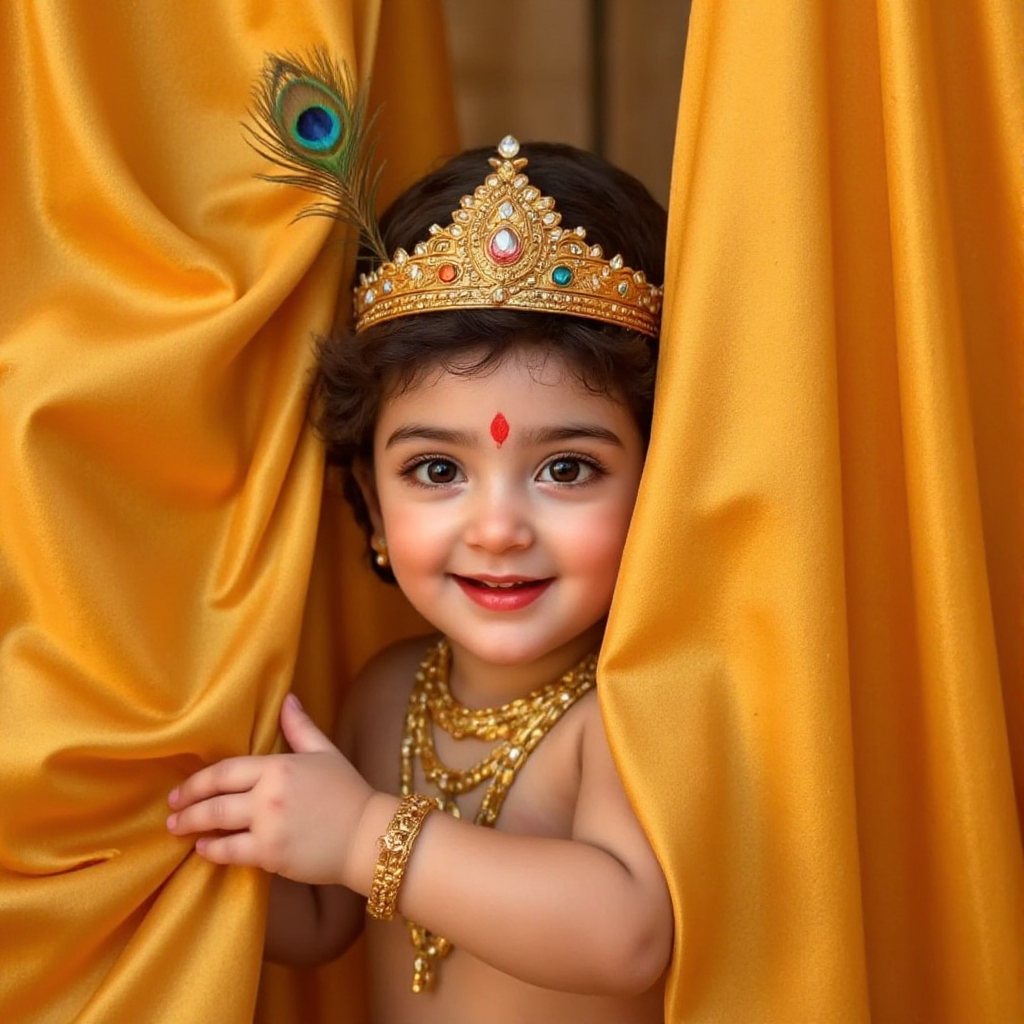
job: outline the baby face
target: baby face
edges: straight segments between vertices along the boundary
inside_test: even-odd
[[[645,456],[642,437],[629,409],[612,397],[589,392],[558,358],[518,349],[496,366],[470,376],[438,370],[384,404],[374,438],[375,513],[397,582],[416,609],[454,644],[484,661],[504,665],[529,663],[567,648],[602,621],[608,611]]]

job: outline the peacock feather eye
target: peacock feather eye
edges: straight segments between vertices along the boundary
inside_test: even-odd
[[[336,64],[325,50],[318,48],[303,56],[292,54],[268,55],[254,93],[251,124],[245,126],[251,146],[280,170],[258,175],[261,179],[290,185],[319,194],[323,199],[305,207],[295,217],[328,215],[358,229],[362,239],[382,263],[390,258],[381,238],[376,212],[376,198],[381,169],[374,158],[375,140],[372,134],[375,115],[368,107],[368,82],[358,85],[348,66]]]
[[[314,148],[323,149],[330,149],[340,137],[341,129],[340,120],[333,113],[322,106],[317,105],[308,107],[299,114],[294,127],[295,134],[306,144]]]
[[[281,124],[286,127],[294,142],[304,150],[319,155],[327,155],[342,147],[348,135],[346,106],[339,96],[322,83],[306,78],[295,78],[285,84],[277,98],[277,111]]]

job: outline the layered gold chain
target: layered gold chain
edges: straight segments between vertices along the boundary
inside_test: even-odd
[[[439,790],[441,808],[456,817],[461,817],[456,799],[490,780],[473,822],[478,825],[494,827],[510,787],[533,750],[570,707],[595,685],[597,657],[593,652],[557,680],[523,697],[496,708],[469,709],[456,700],[449,689],[451,654],[448,642],[443,638],[429,648],[417,672],[408,705],[401,748],[400,791],[403,798],[414,793],[414,765],[418,759],[425,779]],[[410,921],[406,921],[416,950],[412,991],[418,993],[428,988],[435,978],[437,962],[452,949],[449,941]],[[436,725],[455,739],[473,738],[497,745],[474,765],[463,770],[449,767],[440,760],[435,747],[432,728]]]

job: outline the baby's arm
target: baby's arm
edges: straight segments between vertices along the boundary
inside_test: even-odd
[[[274,875],[271,880],[267,927],[264,949],[264,959],[296,967],[315,966],[333,960],[344,952],[361,932],[365,916],[365,900],[357,893],[338,885],[311,885]]]
[[[295,967],[310,967],[329,962],[344,953],[361,933],[365,922],[365,898],[340,884],[313,885],[274,874],[271,878],[264,955],[266,960]],[[351,757],[354,743],[351,717],[345,708],[342,714],[336,739],[339,748]]]
[[[672,932],[671,907],[664,879],[626,798],[611,759],[596,702],[588,701],[582,756],[582,779],[572,841],[520,836],[483,829],[436,812],[428,817],[410,860],[398,903],[402,913],[495,967],[528,982],[565,991],[611,994],[639,993],[654,984],[668,963]],[[366,896],[369,891],[378,854],[378,837],[385,832],[397,806],[397,797],[373,791],[343,755],[320,733],[297,705],[288,701],[282,712],[282,726],[295,754],[231,759],[196,774],[172,796],[171,830],[177,833],[227,831],[233,834],[198,840],[197,850],[214,862],[254,865],[306,881],[340,883]]]
[[[297,967],[316,966],[330,961],[343,954],[361,933],[365,919],[365,898],[341,885],[313,885],[292,880],[276,874],[271,878],[264,956],[265,960]],[[347,704],[341,715],[336,740],[338,748],[348,757],[352,758],[354,742],[351,716]]]
[[[612,760],[596,699],[585,706],[580,788],[571,841],[515,835],[472,826],[437,813],[428,816],[409,862],[399,899],[401,912],[491,965],[530,983],[559,990],[593,994],[626,995],[647,991],[663,973],[669,960],[673,929],[670,898],[661,870],[630,806]],[[390,808],[382,799],[379,812],[371,803],[362,823],[369,836],[385,829]],[[361,879],[373,873],[368,838],[358,836]]]

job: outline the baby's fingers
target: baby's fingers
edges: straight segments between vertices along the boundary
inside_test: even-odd
[[[250,797],[246,794],[229,794],[216,796],[185,807],[181,811],[171,814],[167,820],[167,829],[178,836],[200,832],[235,832],[247,829],[251,826]]]
[[[254,837],[250,833],[244,832],[227,836],[199,839],[196,844],[196,852],[205,859],[216,864],[264,867],[263,860],[260,855],[260,848]]]
[[[172,808],[180,809],[222,793],[240,793],[249,791],[260,778],[263,763],[268,759],[252,756],[225,759],[196,773],[169,794],[168,803]]]

